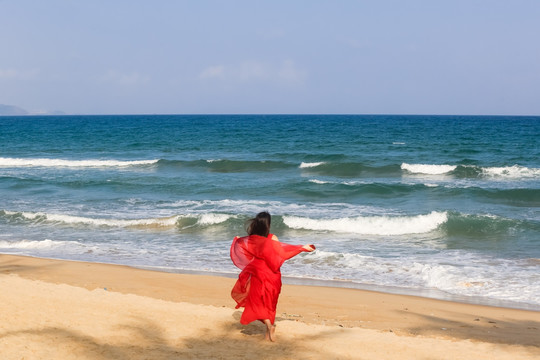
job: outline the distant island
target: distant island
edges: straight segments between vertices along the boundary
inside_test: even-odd
[[[62,111],[54,110],[56,111],[42,111],[30,112],[24,109],[17,106],[11,105],[0,104],[0,116],[13,116],[36,115],[66,115],[66,113]]]
[[[0,104],[0,115],[28,115],[28,112],[25,110],[16,106]]]

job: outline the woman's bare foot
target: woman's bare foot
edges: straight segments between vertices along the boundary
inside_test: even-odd
[[[265,320],[264,322],[267,328],[266,331],[265,336],[265,340],[269,340],[273,342],[275,341],[275,336],[276,326],[273,324],[271,324],[270,320]]]
[[[270,328],[267,328],[265,339],[269,340],[273,342],[275,342],[275,335],[276,327],[275,325],[271,325]]]

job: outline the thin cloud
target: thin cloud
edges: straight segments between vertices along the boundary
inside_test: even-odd
[[[270,83],[293,84],[302,84],[307,78],[307,71],[297,66],[293,60],[285,60],[280,63],[270,63],[250,60],[237,64],[225,66],[226,65],[216,65],[205,68],[199,73],[199,78],[206,81],[210,80],[243,83],[265,82]]]
[[[145,84],[150,81],[150,77],[146,75],[141,74],[137,72],[129,73],[124,73],[113,70],[109,70],[108,72],[99,78],[99,82],[106,83],[111,83],[124,86],[131,86],[141,84]]]
[[[298,68],[295,63],[291,60],[285,60],[282,64],[278,72],[278,75],[281,80],[288,83],[292,83],[301,84],[306,80],[307,76],[307,71],[303,69]]]
[[[247,82],[268,79],[271,77],[272,73],[270,66],[261,62],[251,61],[246,61],[239,66],[237,70],[237,78],[241,80]]]
[[[205,69],[201,72],[199,76],[201,79],[205,79],[220,78],[224,76],[225,70],[225,66],[223,65],[218,65],[214,66],[211,66]]]
[[[40,71],[36,69],[26,70],[19,70],[17,69],[10,68],[6,69],[0,69],[0,79],[13,79],[28,80],[36,77],[39,72]]]

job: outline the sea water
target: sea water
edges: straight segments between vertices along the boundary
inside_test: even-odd
[[[122,264],[175,272],[209,272],[234,276],[238,272],[229,259],[229,246],[234,235],[245,235],[245,221],[264,209],[272,214],[272,230],[282,241],[295,244],[316,244],[317,251],[292,258],[281,268],[288,281],[366,288],[507,306],[540,309],[540,117],[400,116],[233,115],[205,116],[172,115],[168,116],[82,116],[0,117],[0,253]]]

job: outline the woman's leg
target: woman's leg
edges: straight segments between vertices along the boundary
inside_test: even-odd
[[[274,342],[275,340],[275,331],[276,327],[274,324],[273,325],[269,319],[264,319],[263,321],[267,328],[266,330],[265,339]]]

